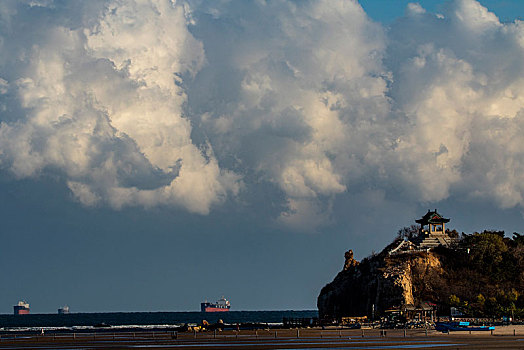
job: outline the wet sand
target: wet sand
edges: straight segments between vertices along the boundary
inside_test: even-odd
[[[25,334],[5,335],[0,339],[0,349],[168,349],[261,349],[418,349],[524,349],[524,326],[509,326],[507,327],[498,327],[493,334],[489,332],[455,332],[448,334],[433,331],[413,330],[386,330],[384,334],[381,330],[375,329],[353,330],[319,329],[263,330],[210,332],[194,333],[179,333],[175,336],[174,332],[154,332],[150,331],[134,332],[121,332],[71,333],[36,335]]]

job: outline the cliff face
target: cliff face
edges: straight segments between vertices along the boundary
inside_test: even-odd
[[[364,316],[372,314],[373,304],[376,316],[383,314],[384,310],[409,304],[415,305],[423,301],[433,301],[432,294],[436,298],[438,293],[432,293],[432,284],[427,282],[440,280],[445,274],[438,256],[431,252],[424,252],[415,254],[391,256],[384,253],[365,259],[360,263],[354,261],[348,261],[348,256],[353,257],[348,251],[344,268],[331,283],[327,284],[321,291],[317,301],[320,317]]]
[[[424,302],[436,303],[437,313],[442,314],[449,312],[451,306],[459,308],[464,314],[473,317],[501,317],[511,315],[524,320],[524,235],[513,233],[514,238],[505,237],[504,231],[485,231],[481,233],[463,234],[461,238],[456,240],[453,247],[437,246],[428,251],[398,250],[401,241],[396,240],[381,252],[359,262],[353,259],[353,251],[347,251],[343,270],[333,280],[322,289],[317,301],[320,316],[337,318],[345,316],[371,316],[374,304],[375,316],[382,316],[385,310],[411,304],[418,307]]]

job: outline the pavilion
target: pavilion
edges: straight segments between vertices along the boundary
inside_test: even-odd
[[[434,212],[429,210],[421,219],[414,220],[420,225],[419,235],[411,241],[420,249],[434,248],[440,245],[449,246],[453,241],[451,237],[446,233],[445,224],[451,220],[443,217],[435,208]]]

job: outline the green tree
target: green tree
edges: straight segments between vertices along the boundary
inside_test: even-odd
[[[414,224],[408,227],[404,227],[397,232],[397,238],[403,239],[406,240],[410,240],[418,236],[420,229],[420,225],[416,225]]]
[[[461,301],[459,297],[453,294],[449,296],[449,305],[455,307],[459,307],[461,305]]]
[[[516,244],[517,245],[524,245],[524,235],[520,234],[516,232],[514,232],[513,235],[513,240]]]
[[[488,316],[493,317],[499,316],[499,305],[495,297],[491,297],[486,300],[486,312]]]
[[[470,304],[471,309],[474,316],[478,316],[480,317],[485,315],[485,305],[486,299],[482,293],[479,293],[476,297],[474,302]]]
[[[501,273],[504,254],[509,250],[504,241],[503,231],[485,231],[468,237],[467,245],[470,247],[470,262],[474,265],[473,267],[481,271],[485,271],[493,280],[497,280],[503,277]]]

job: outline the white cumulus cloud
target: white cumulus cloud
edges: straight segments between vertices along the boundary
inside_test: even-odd
[[[4,1],[0,7],[0,168],[18,178],[37,178],[48,173],[58,174],[75,198],[86,205],[108,205],[112,207],[167,205],[202,214],[233,198],[239,206],[249,203],[278,209],[271,219],[296,230],[311,231],[337,220],[339,198],[373,198],[385,202],[430,203],[456,197],[497,202],[502,208],[524,207],[524,139],[522,135],[524,119],[524,28],[521,22],[505,23],[475,0],[454,0],[439,14],[430,13],[417,3],[408,4],[405,15],[386,28],[372,21],[356,1],[331,0],[301,1],[234,1],[103,0],[68,4],[56,1]],[[271,187],[274,197],[256,195]]]
[[[56,168],[65,174],[69,188],[82,203],[89,205],[104,201],[117,208],[127,205],[145,205],[170,204],[179,205],[197,213],[208,213],[211,205],[222,201],[228,192],[237,193],[239,184],[237,176],[226,170],[220,169],[211,150],[201,149],[191,141],[191,122],[183,116],[182,107],[187,98],[179,83],[183,74],[192,74],[198,70],[204,59],[202,46],[187,30],[184,8],[169,1],[142,1],[108,2],[101,6],[95,17],[87,19],[84,27],[73,28],[57,23],[46,23],[44,28],[35,28],[42,40],[27,43],[18,49],[20,67],[7,82],[17,91],[13,97],[23,110],[16,122],[3,122],[0,129],[0,146],[3,151],[3,164],[19,177],[34,176],[46,170]],[[6,24],[13,31],[26,20],[22,11],[31,9],[18,4],[17,20]]]

